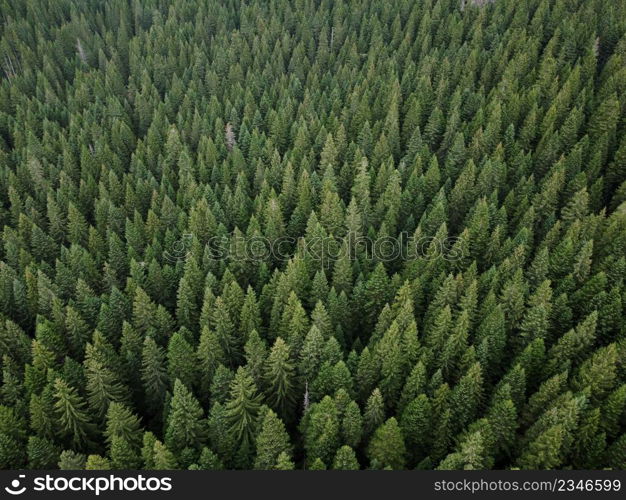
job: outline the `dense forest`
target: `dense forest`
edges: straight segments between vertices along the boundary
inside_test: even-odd
[[[453,0],[23,0],[0,0],[0,355],[0,467],[46,469],[500,469],[626,468],[626,3],[622,0],[497,0],[491,3]]]

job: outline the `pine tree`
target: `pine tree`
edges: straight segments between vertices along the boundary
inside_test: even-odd
[[[622,434],[611,446],[608,451],[608,457],[610,465],[616,469],[623,469],[626,462],[626,457],[624,451],[625,446],[626,442],[626,434]]]
[[[211,324],[215,331],[223,351],[229,360],[238,359],[240,349],[238,341],[235,335],[235,327],[230,316],[228,309],[222,298],[218,297],[215,302]]]
[[[343,445],[337,452],[333,461],[333,469],[338,470],[359,470],[359,464],[353,449],[349,447],[351,446]]]
[[[431,427],[432,416],[431,413],[431,404],[429,398],[424,394],[420,394],[406,406],[402,414],[399,422],[405,441],[413,457],[420,458],[428,453],[428,445],[431,441],[431,437],[428,432]]]
[[[223,402],[227,400],[231,383],[234,378],[234,374],[231,370],[220,364],[217,368],[211,384],[210,391],[209,391],[214,401]]]
[[[124,437],[114,436],[111,441],[110,448],[111,469],[136,469],[140,467],[141,461],[139,453],[137,448],[130,444]]]
[[[486,468],[488,463],[485,454],[485,449],[484,440],[480,431],[478,431],[469,435],[460,446],[460,450],[449,455],[442,461],[438,468],[442,470],[451,469],[476,470],[482,470]]]
[[[392,417],[383,424],[377,428],[368,446],[368,455],[372,468],[381,468],[390,467],[393,469],[402,469],[405,463],[406,449],[400,428],[395,418]]]
[[[336,406],[334,402],[329,396],[325,396],[320,402],[312,405],[304,416],[301,425],[303,429],[304,437],[304,446],[307,453],[307,459],[312,467],[316,460],[320,460],[323,463],[330,462],[334,456],[340,443],[339,427],[339,423]]]
[[[341,425],[342,438],[346,444],[355,450],[360,443],[363,431],[363,421],[360,409],[358,405],[355,401],[351,401],[344,410]]]
[[[165,354],[162,348],[150,337],[146,337],[144,344],[142,355],[142,361],[141,376],[147,403],[153,410],[157,410],[161,409],[165,398],[165,394],[168,387],[169,379],[165,364]]]
[[[60,451],[52,442],[37,436],[30,436],[28,440],[27,450],[28,462],[31,468],[43,470],[44,469],[52,469],[56,467],[59,459]]]
[[[26,432],[25,423],[18,415],[16,415],[13,409],[5,406],[0,406],[0,459],[6,468],[15,467],[19,467],[24,461],[24,440]]]
[[[164,445],[160,441],[156,440],[153,445],[152,458],[153,465],[152,470],[169,470],[176,469],[178,466],[176,459],[172,452]]]
[[[463,429],[469,422],[473,421],[475,417],[482,398],[483,386],[482,373],[481,368],[479,363],[474,363],[468,370],[466,374],[460,380],[458,384],[454,387],[451,397],[451,403],[454,410],[454,418],[456,429]]]
[[[168,344],[167,354],[168,370],[169,379],[174,380],[179,379],[186,387],[192,387],[196,380],[196,364],[188,362],[196,357],[193,348],[185,338],[182,332],[179,331],[173,334]]]
[[[204,394],[208,393],[213,377],[218,366],[226,362],[226,358],[223,352],[217,336],[214,331],[205,326],[202,330],[197,350],[198,368],[198,373],[200,380],[200,388]]]
[[[266,377],[268,388],[268,395],[267,400],[283,418],[289,419],[295,400],[293,391],[294,383],[294,369],[289,357],[289,349],[286,343],[279,337],[275,342],[269,353],[266,363]]]
[[[267,470],[277,468],[278,461],[282,458],[283,462],[291,456],[291,447],[290,440],[283,423],[279,417],[270,409],[266,413],[260,428],[259,434],[256,439],[256,456],[254,464],[255,469]]]
[[[321,364],[322,353],[324,342],[323,335],[317,326],[313,325],[305,338],[303,347],[300,356],[299,366],[298,366],[301,377],[306,381],[312,381],[317,373]]]
[[[385,416],[385,410],[384,401],[380,391],[377,387],[368,398],[364,414],[364,424],[366,432],[369,433],[376,429],[383,423]]]
[[[294,463],[290,459],[288,453],[282,452],[278,457],[277,461],[274,468],[277,470],[293,470],[295,467]]]
[[[624,467],[626,215],[625,51],[626,3],[597,0],[497,1],[389,2],[370,0],[350,9],[337,2],[250,2],[243,7],[187,0],[182,8],[168,8],[164,2],[116,2],[113,8],[92,2],[3,2],[0,41],[0,216],[0,465],[7,469],[252,469],[356,469],[360,468],[475,469],[547,468],[592,470]]]
[[[89,405],[96,414],[100,417],[104,417],[111,402],[116,402],[122,403],[128,401],[129,395],[127,387],[121,383],[115,373],[106,367],[96,359],[89,356],[89,345],[88,350],[87,357],[85,361],[85,368],[87,380],[87,389]]]
[[[175,379],[173,394],[170,405],[165,433],[165,444],[173,453],[178,453],[185,448],[200,448],[205,438],[205,429],[203,419],[203,411],[200,405],[193,395],[179,379]]]
[[[198,467],[202,470],[223,470],[223,465],[219,458],[213,451],[206,447],[205,446],[202,450],[199,460]]]
[[[85,470],[110,470],[111,466],[110,461],[106,458],[99,455],[92,454],[88,456],[85,466]]]
[[[109,406],[106,417],[106,429],[105,433],[107,441],[111,443],[114,437],[122,438],[131,445],[139,447],[142,439],[140,419],[128,408],[121,404],[113,401]]]
[[[311,464],[309,468],[309,470],[326,470],[327,468],[326,464],[319,458],[316,458]]]
[[[562,460],[561,455],[564,436],[564,430],[562,426],[557,424],[549,428],[530,444],[527,451],[519,458],[518,463],[521,468],[526,469],[551,469],[556,468],[561,465]]]
[[[508,453],[515,440],[515,432],[518,425],[517,418],[518,411],[510,397],[510,391],[501,390],[502,395],[494,399],[488,412],[487,416],[492,435],[488,436],[483,436],[483,438],[490,438],[493,442],[494,451]]]
[[[92,431],[93,425],[90,420],[85,407],[85,403],[76,390],[61,379],[56,379],[54,386],[55,391],[54,395],[55,401],[54,408],[59,419],[62,431],[70,440],[73,445],[80,448],[88,444]]]
[[[257,416],[260,406],[261,397],[258,393],[257,389],[251,377],[241,366],[237,371],[233,380],[230,386],[230,395],[225,408],[225,413],[229,426],[229,431],[234,438],[244,447],[248,447],[252,445],[257,426]]]
[[[75,452],[71,450],[66,450],[61,452],[59,458],[58,466],[60,470],[82,470],[85,468],[86,460],[86,456],[82,454]]]

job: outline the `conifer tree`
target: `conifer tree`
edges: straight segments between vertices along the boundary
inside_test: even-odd
[[[355,401],[351,401],[344,410],[341,425],[342,438],[346,444],[355,450],[360,443],[363,431],[363,421],[360,409],[358,405]]]
[[[59,457],[59,461],[58,465],[59,469],[64,470],[80,470],[84,469],[86,460],[86,456],[82,454],[75,452],[71,450],[64,450]]]
[[[369,0],[347,7],[337,2],[210,2],[186,0],[183,8],[163,2],[30,2],[3,2],[0,53],[0,466],[11,468],[280,469],[600,469],[624,467],[626,215],[626,3],[597,0],[392,2]]]
[[[85,446],[89,441],[93,426],[90,420],[85,407],[85,403],[76,390],[61,379],[56,379],[54,386],[55,391],[54,396],[55,399],[54,408],[59,419],[61,426],[62,432],[67,435],[73,445],[79,447]]]
[[[296,467],[289,457],[287,453],[282,452],[279,456],[275,465],[275,470],[292,470]]]
[[[311,464],[311,468],[317,459],[323,463],[331,460],[334,456],[339,445],[340,433],[337,411],[334,401],[329,396],[325,396],[320,402],[312,406],[304,416],[302,423],[305,441],[304,445],[307,452],[307,459]]]
[[[333,469],[338,470],[359,470],[359,464],[355,454],[353,450],[349,446],[345,445],[338,449],[333,462]]]
[[[154,410],[160,410],[162,406],[168,386],[169,379],[165,363],[165,354],[162,348],[150,337],[146,337],[142,353],[142,360],[141,377],[143,382],[146,399],[147,404]]]
[[[205,437],[205,428],[203,420],[203,410],[192,394],[179,379],[175,379],[173,395],[170,402],[170,406],[165,434],[165,445],[174,453],[179,452],[185,448],[199,448],[203,442]]]
[[[271,409],[266,412],[265,417],[260,427],[259,433],[256,439],[256,456],[254,468],[265,470],[277,468],[279,460],[285,461],[291,454],[291,447],[289,437],[280,418]]]
[[[368,447],[368,454],[372,467],[379,468],[391,467],[393,469],[400,469],[404,468],[406,451],[404,441],[396,419],[392,417],[379,427],[375,432]]]
[[[56,467],[59,459],[60,450],[51,442],[37,436],[30,436],[28,440],[27,450],[28,462],[35,469],[52,469]]]
[[[289,419],[293,405],[295,401],[293,390],[294,390],[294,369],[289,357],[289,349],[286,343],[279,336],[276,340],[268,355],[266,369],[266,377],[268,389],[268,395],[267,400],[277,411],[284,418]]]
[[[385,413],[384,401],[380,391],[377,387],[368,398],[364,414],[364,423],[366,432],[371,432],[377,428],[384,421]]]
[[[111,470],[111,464],[109,460],[105,457],[99,455],[93,454],[88,456],[85,466],[85,470]]]
[[[114,402],[109,405],[106,418],[107,423],[105,432],[107,441],[111,442],[114,437],[122,438],[131,445],[138,447],[141,443],[142,438],[141,433],[141,426],[139,418],[132,413],[130,409],[119,403]]]
[[[257,427],[257,417],[260,406],[261,397],[258,393],[257,389],[251,377],[241,366],[237,371],[233,380],[230,386],[230,394],[225,409],[225,415],[229,424],[229,432],[242,446],[247,447],[252,445]]]
[[[196,382],[196,372],[197,364],[188,362],[194,359],[195,355],[193,348],[183,335],[182,330],[173,334],[168,344],[167,354],[168,370],[169,380],[179,379],[185,386],[190,387]]]

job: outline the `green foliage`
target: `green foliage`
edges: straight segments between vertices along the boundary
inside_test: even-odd
[[[258,435],[256,439],[256,458],[254,464],[255,469],[267,470],[277,468],[279,460],[283,461],[288,460],[291,454],[291,448],[290,440],[283,423],[277,415],[271,410],[267,410]]]
[[[223,470],[223,465],[219,458],[213,451],[208,448],[204,447],[202,450],[199,460],[198,467],[203,470]]]
[[[338,449],[333,462],[333,469],[338,470],[359,470],[359,464],[355,454],[353,450],[350,446],[345,445]]]
[[[391,417],[376,430],[368,446],[368,456],[372,468],[384,468],[389,467],[393,469],[403,469],[405,464],[406,449],[403,437],[399,426],[395,418]]]
[[[61,379],[56,379],[54,386],[55,388],[55,402],[54,407],[61,428],[72,444],[78,447],[82,447],[87,444],[92,426],[87,413],[85,403],[76,390]]]
[[[329,396],[325,396],[322,401],[311,406],[305,416],[301,425],[304,427],[304,445],[307,452],[307,457],[312,465],[318,458],[322,463],[331,462],[340,443],[339,424],[336,406],[334,402]]]
[[[136,447],[130,444],[129,441],[121,437],[115,436],[111,439],[110,450],[111,468],[118,469],[136,469],[140,468],[141,464],[139,453]]]
[[[36,436],[30,436],[28,442],[27,453],[29,466],[34,469],[52,469],[56,467],[59,460],[60,450],[51,442]]]
[[[205,438],[205,425],[203,419],[203,410],[198,402],[191,393],[179,379],[175,379],[174,389],[168,413],[167,425],[165,433],[165,444],[172,452],[179,452],[188,447],[191,448],[195,447],[200,448]]]
[[[141,443],[142,438],[141,433],[141,423],[139,418],[131,412],[131,410],[121,404],[113,402],[109,407],[106,418],[106,426],[105,435],[108,442],[112,442],[115,437],[124,439],[130,444],[138,447]]]
[[[261,398],[251,377],[241,366],[237,371],[233,380],[230,386],[230,395],[225,407],[225,414],[226,418],[229,423],[229,432],[233,437],[241,446],[246,447],[251,446],[253,442],[257,426],[257,418],[260,406]]]
[[[279,337],[275,342],[269,353],[266,363],[266,379],[268,388],[267,399],[274,409],[284,418],[289,419],[295,400],[294,390],[295,374],[294,368],[290,359],[289,346]]]
[[[141,379],[142,379],[147,406],[154,411],[161,410],[165,398],[165,394],[169,383],[169,379],[165,364],[165,354],[163,348],[157,344],[152,338],[146,337],[143,348],[142,355]]]
[[[86,460],[86,456],[82,454],[77,453],[70,450],[66,450],[60,453],[59,459],[58,466],[60,470],[81,470],[85,468]]]
[[[626,3],[601,0],[390,2],[208,2],[189,0],[174,8],[167,2],[3,1],[0,63],[0,467],[83,469],[345,469],[624,468],[626,318]]]
[[[196,379],[196,374],[197,364],[193,362],[195,355],[192,347],[184,337],[182,332],[178,330],[171,338],[168,344],[167,354],[168,370],[169,379],[174,380],[179,379],[186,387],[192,387]]]
[[[92,454],[87,457],[85,468],[87,470],[110,470],[111,466],[110,461],[106,458],[96,454]]]
[[[292,470],[296,467],[291,459],[290,459],[288,453],[282,452],[278,457],[277,461],[274,468],[277,470]]]

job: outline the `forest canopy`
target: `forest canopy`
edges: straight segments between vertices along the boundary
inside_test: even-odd
[[[600,0],[496,0],[490,3],[453,0],[92,0],[0,0],[0,374],[0,468],[65,469],[626,469],[626,2]]]

